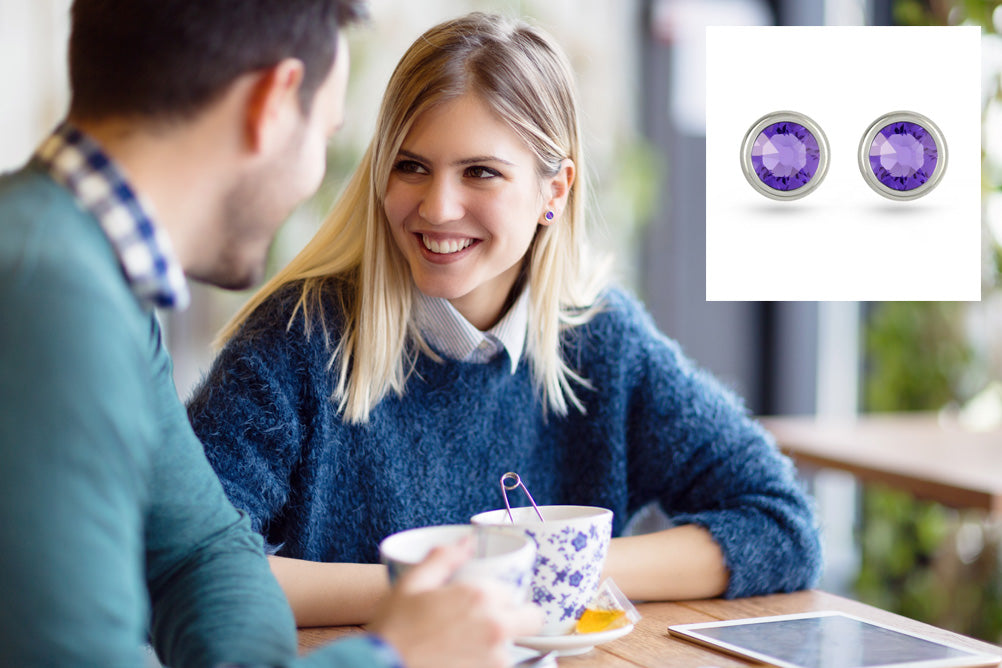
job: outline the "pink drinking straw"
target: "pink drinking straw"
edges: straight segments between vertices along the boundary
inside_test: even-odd
[[[502,477],[500,481],[507,511],[510,522],[514,525],[514,521],[508,499],[507,492],[521,487],[528,498],[541,522],[545,521],[542,516],[530,493],[516,472],[507,472]]]

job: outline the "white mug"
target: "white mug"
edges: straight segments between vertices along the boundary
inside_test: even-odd
[[[381,561],[388,567],[389,582],[393,583],[408,570],[422,561],[433,548],[441,545],[454,544],[469,536],[474,536],[474,556],[462,565],[453,576],[453,580],[471,582],[490,580],[501,582],[512,589],[513,603],[520,604],[526,600],[535,560],[536,547],[533,541],[519,532],[499,527],[477,527],[470,525],[444,525],[410,529],[390,535],[379,544]]]

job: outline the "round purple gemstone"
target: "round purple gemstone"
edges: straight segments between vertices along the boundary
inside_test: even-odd
[[[923,127],[915,123],[903,121],[890,124],[878,131],[869,148],[869,158],[871,169],[879,181],[888,187],[901,192],[915,189],[927,182],[934,172],[938,159],[938,148],[932,135]]]
[[[792,122],[779,122],[768,126],[758,135],[752,147],[751,158],[753,169],[764,184],[776,190],[789,191],[802,187],[813,178],[818,169],[820,154],[818,142],[812,133],[803,126]]]

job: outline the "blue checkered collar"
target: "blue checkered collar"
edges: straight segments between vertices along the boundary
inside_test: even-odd
[[[168,236],[149,214],[150,208],[130,186],[120,170],[95,141],[69,123],[64,121],[35,152],[35,158],[48,172],[55,181],[70,190],[82,208],[97,219],[115,251],[132,291],[145,307],[184,309],[190,301],[190,294],[182,268],[174,253]]]

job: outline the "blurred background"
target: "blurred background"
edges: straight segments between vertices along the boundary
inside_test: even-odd
[[[578,76],[586,144],[594,186],[592,211],[609,245],[617,251],[619,279],[644,299],[662,329],[682,344],[687,353],[742,395],[753,413],[844,416],[881,411],[936,411],[978,406],[971,428],[997,429],[1002,422],[1002,100],[999,83],[1002,70],[1002,2],[976,0],[503,0],[370,0],[372,22],[351,30],[352,68],[346,125],[330,147],[328,176],[318,195],[298,209],[273,244],[271,271],[287,262],[312,235],[368,143],[382,91],[397,60],[418,35],[436,22],[476,9],[525,16],[551,33],[568,53]],[[983,286],[981,303],[705,302],[705,256],[704,27],[726,25],[980,25],[983,29]],[[860,486],[847,474],[818,471],[804,479],[817,496],[825,533],[827,566],[822,588],[991,641],[1002,641],[1002,573],[997,522],[977,511],[957,511],[876,486]],[[64,114],[68,99],[65,58],[70,0],[0,0],[0,171],[19,167]],[[193,286],[193,304],[185,313],[162,313],[174,359],[179,396],[186,397],[213,359],[212,337],[249,295]],[[756,58],[781,68],[783,57],[764,46],[761,53],[734,53],[735,58]],[[851,95],[851,82],[831,82]],[[837,58],[838,54],[817,53],[814,58]]]

